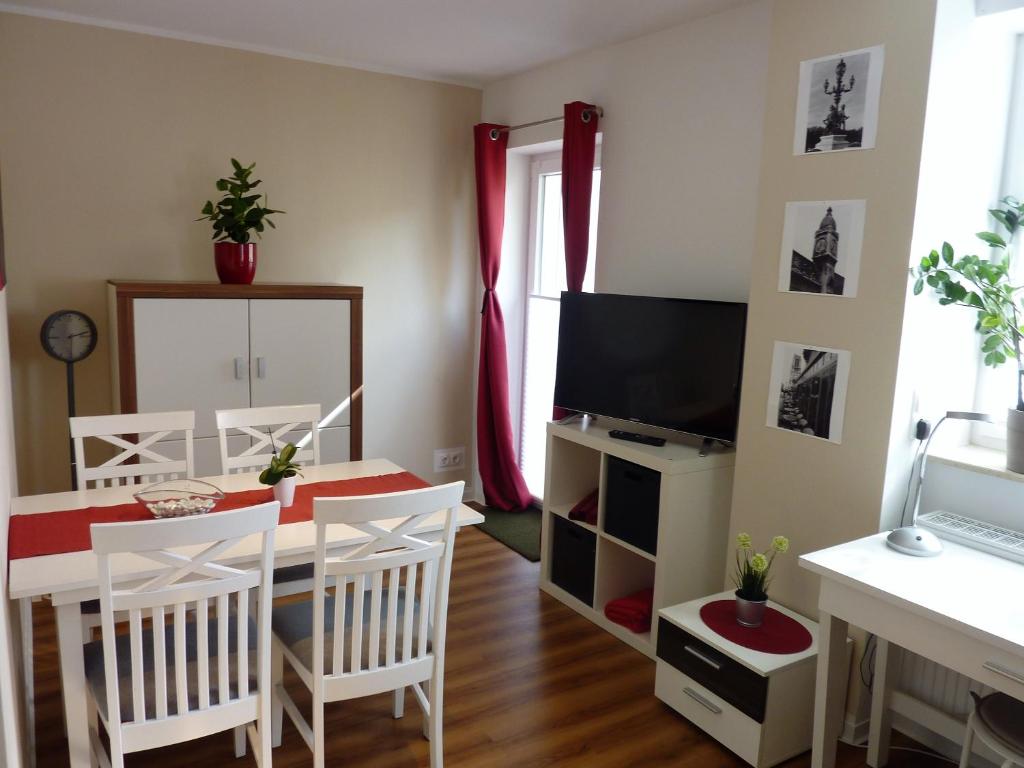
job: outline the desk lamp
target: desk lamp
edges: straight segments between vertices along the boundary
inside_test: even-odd
[[[921,557],[931,557],[939,555],[943,549],[940,539],[932,532],[916,525],[926,467],[928,451],[932,439],[942,424],[948,419],[962,420],[991,423],[995,420],[990,415],[977,412],[949,411],[937,422],[925,441],[918,470],[911,525],[898,528],[890,532],[886,540],[889,547],[904,554]]]

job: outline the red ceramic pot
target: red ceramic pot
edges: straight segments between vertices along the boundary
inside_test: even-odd
[[[255,243],[238,243],[225,241],[215,243],[215,263],[217,274],[222,284],[252,284],[255,275],[257,260],[257,251]]]

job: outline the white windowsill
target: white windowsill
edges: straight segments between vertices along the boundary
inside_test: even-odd
[[[1004,451],[973,445],[962,445],[946,447],[934,448],[929,452],[928,461],[956,467],[962,469],[1018,482],[1024,483],[1024,474],[1013,472],[1006,469],[1006,455]]]

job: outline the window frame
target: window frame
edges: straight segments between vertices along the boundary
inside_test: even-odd
[[[523,434],[525,429],[527,386],[527,359],[529,347],[529,315],[531,299],[537,299],[560,303],[560,296],[548,296],[540,292],[540,279],[539,260],[542,256],[541,242],[542,236],[540,209],[543,176],[562,172],[562,149],[553,151],[537,154],[530,159],[529,178],[530,188],[528,226],[528,240],[524,290],[523,333],[520,367],[522,373],[519,395],[520,413],[517,428],[517,465],[522,471],[523,447]],[[602,170],[601,145],[599,141],[595,147],[594,170]],[[588,268],[596,268],[596,243],[593,252],[588,254]],[[541,504],[543,499],[530,493],[535,504]],[[596,213],[591,210],[591,217]]]

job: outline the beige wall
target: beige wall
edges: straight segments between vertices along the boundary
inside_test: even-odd
[[[100,325],[100,347],[77,368],[80,415],[111,411],[106,279],[215,280],[208,225],[193,222],[202,203],[215,194],[213,181],[230,170],[228,158],[255,163],[273,206],[289,211],[261,243],[257,281],[336,282],[365,286],[365,456],[385,456],[431,479],[432,448],[472,444],[470,433],[476,251],[471,128],[480,115],[480,91],[98,28],[0,13],[0,161],[3,169],[15,407],[22,491],[60,490],[68,484],[63,368],[40,350],[37,331],[47,313],[66,306],[86,310]]]
[[[748,292],[757,191],[771,8],[769,0],[762,0],[616,45],[594,50],[489,85],[484,89],[483,114],[488,121],[516,124],[562,114],[563,104],[577,99],[603,105],[602,180],[596,251],[596,284],[599,291],[649,295],[744,300]],[[520,146],[562,138],[562,123],[514,132],[511,145]]]
[[[788,0],[776,3],[773,21],[759,199],[731,527],[731,534],[746,530],[760,543],[779,533],[791,537],[791,554],[775,565],[772,598],[807,615],[817,615],[818,579],[797,566],[798,555],[879,531],[916,202],[936,0],[866,0],[853,4],[839,0]],[[794,156],[792,151],[799,62],[803,60],[884,43],[885,59],[876,149],[828,155]],[[858,297],[851,299],[791,295],[777,292],[779,256],[785,205],[790,200],[867,199],[867,211]],[[772,350],[775,339],[849,350],[852,357],[842,445],[765,427]],[[863,701],[854,687],[850,709],[858,711]]]

